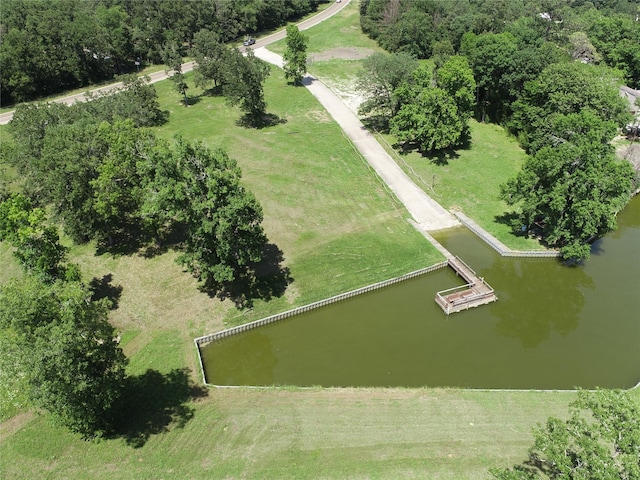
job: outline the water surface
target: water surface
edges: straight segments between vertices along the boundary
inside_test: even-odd
[[[464,227],[438,233],[438,240],[473,268],[495,288],[499,300],[493,304],[446,316],[433,300],[436,291],[463,284],[451,269],[445,269],[209,344],[201,350],[208,383],[220,385],[376,386],[449,386],[474,388],[559,389],[582,387],[630,388],[640,381],[640,199],[638,195],[618,217],[619,229],[594,244],[591,259],[581,266],[568,267],[553,259],[502,258]]]

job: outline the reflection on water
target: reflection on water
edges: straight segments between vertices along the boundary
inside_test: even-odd
[[[433,300],[435,292],[463,283],[451,270],[447,269],[219,341],[203,348],[203,359],[208,382],[221,385],[425,386],[455,386],[481,388],[516,388],[631,387],[640,380],[640,231],[640,198],[636,197],[619,218],[620,230],[595,243],[593,257],[581,267],[566,267],[554,259],[534,259],[502,258],[464,228],[439,233],[438,238],[450,251],[460,256],[494,287],[499,298],[498,302],[446,317]]]
[[[485,272],[486,278],[497,278],[499,288],[503,293],[502,301],[492,305],[492,312],[499,320],[495,326],[495,331],[504,336],[519,339],[524,348],[533,348],[549,338],[552,331],[565,336],[577,327],[584,305],[586,290],[593,290],[594,281],[580,267],[565,267],[557,260],[513,259],[509,261],[497,261]],[[561,303],[562,311],[556,311]],[[508,288],[509,285],[518,286],[515,288]],[[518,305],[515,310],[512,305]]]

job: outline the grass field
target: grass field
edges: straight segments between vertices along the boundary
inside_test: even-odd
[[[138,420],[142,440],[135,448],[125,436],[89,443],[52,424],[49,416],[4,403],[0,405],[0,479],[57,478],[170,479],[198,478],[313,479],[486,478],[489,467],[523,461],[532,440],[530,427],[551,415],[564,416],[573,392],[494,392],[436,389],[207,389],[178,398],[172,395],[171,373],[186,367],[199,383],[194,337],[435,263],[440,257],[405,220],[407,213],[391,197],[327,115],[304,89],[287,86],[281,72],[274,69],[266,87],[267,110],[283,122],[257,131],[237,126],[240,111],[226,107],[220,97],[203,96],[191,87],[192,105],[185,109],[167,81],[156,84],[163,107],[171,111],[171,121],[157,131],[168,139],[176,133],[214,147],[224,147],[241,166],[245,181],[264,207],[266,233],[281,252],[294,280],[283,297],[268,302],[258,301],[252,310],[238,311],[229,303],[199,292],[195,281],[174,262],[174,252],[156,257],[97,255],[92,244],[73,248],[72,260],[80,264],[86,278],[100,278],[117,290],[118,307],[110,317],[121,333],[123,349],[130,360],[128,375],[142,379],[151,372],[157,372],[154,388],[130,408],[143,416]],[[463,154],[437,173],[434,189],[445,206],[455,204],[474,216],[472,191],[476,202],[490,202],[480,192],[494,187],[473,167],[490,155],[476,140],[465,161]],[[504,168],[503,176],[517,171],[520,151],[494,127],[474,125],[480,136],[486,135],[512,161],[486,159],[492,175]],[[328,32],[351,28],[356,1],[343,14],[316,27],[326,38],[323,49],[333,48]],[[8,247],[0,243],[0,285],[20,273]],[[468,174],[478,175],[453,184],[464,161],[469,165]],[[424,159],[404,158],[418,171]],[[151,419],[144,412],[153,405],[157,414]],[[420,175],[431,182],[433,173],[421,170]],[[463,184],[475,188],[460,195]]]
[[[499,186],[515,175],[523,164],[526,156],[515,139],[507,135],[503,128],[492,124],[483,124],[471,119],[470,123],[471,137],[470,148],[457,150],[452,157],[443,160],[426,158],[416,152],[405,154],[392,153],[395,159],[411,178],[433,198],[447,209],[462,211],[475,220],[483,227],[508,246],[517,250],[530,250],[543,248],[538,241],[514,235],[510,227],[498,219],[511,209],[499,197]],[[390,151],[389,144],[396,142],[392,135],[379,135]]]
[[[375,478],[388,479],[465,479],[486,478],[488,468],[497,464],[507,465],[522,460],[531,441],[529,426],[532,421],[543,421],[549,414],[564,415],[564,404],[574,395],[561,393],[466,392],[445,390],[399,389],[269,389],[265,390],[221,389],[210,391],[208,397],[194,404],[195,417],[182,428],[172,428],[161,434],[151,436],[143,448],[134,449],[121,440],[111,440],[98,443],[85,442],[51,425],[45,417],[25,414],[2,426],[3,478],[58,478],[79,479],[108,477],[114,479],[252,478],[259,479]]]

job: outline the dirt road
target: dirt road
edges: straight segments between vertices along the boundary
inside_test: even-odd
[[[451,214],[432,199],[410,179],[372,135],[367,130],[354,113],[347,107],[343,101],[321,82],[310,75],[306,75],[303,80],[304,84],[340,126],[371,166],[405,206],[417,224],[425,231],[434,231],[459,225],[458,220]],[[272,64],[282,67],[282,57],[264,48],[256,48],[255,52],[256,56]]]

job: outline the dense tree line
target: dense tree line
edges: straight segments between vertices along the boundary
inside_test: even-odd
[[[205,291],[231,296],[238,305],[248,306],[256,295],[267,297],[276,291],[255,271],[268,246],[262,226],[262,209],[256,198],[241,182],[241,170],[223,150],[210,150],[199,142],[191,143],[177,136],[172,142],[158,138],[149,127],[164,123],[167,114],[160,110],[154,87],[135,77],[127,79],[121,91],[69,106],[54,104],[19,105],[9,126],[11,140],[1,144],[2,161],[18,171],[20,193],[10,193],[0,185],[0,242],[8,242],[26,275],[0,287],[0,335],[10,339],[15,368],[30,404],[49,411],[59,423],[86,438],[117,435],[128,430],[129,397],[136,394],[137,379],[125,376],[127,361],[118,344],[117,334],[108,321],[110,300],[97,295],[96,286],[83,281],[79,267],[66,261],[69,249],[60,243],[59,227],[75,242],[95,241],[98,249],[132,253],[142,248],[148,255],[171,247],[178,252],[177,261],[198,280]],[[244,62],[252,62],[235,49],[227,49]],[[189,388],[185,375],[180,386]]]
[[[0,24],[0,97],[3,104],[24,101],[82,86],[120,74],[134,71],[136,62],[163,63],[163,53],[167,46],[176,46],[184,55],[193,43],[195,33],[205,28],[217,34],[222,42],[228,42],[246,34],[277,27],[313,11],[322,0],[205,0],[201,1],[179,0],[7,0],[3,2]]]
[[[147,245],[166,245],[168,241],[181,252],[179,260],[209,290],[216,291],[226,284],[252,276],[252,266],[260,261],[267,241],[262,229],[262,210],[256,199],[241,183],[241,173],[236,163],[222,151],[211,151],[199,143],[191,144],[180,138],[171,143],[158,138],[151,130],[143,127],[163,120],[152,86],[143,84],[119,93],[69,107],[58,104],[19,106],[10,125],[14,144],[3,145],[2,151],[5,161],[16,169],[20,176],[24,193],[35,206],[47,207],[55,219],[75,242],[95,241],[104,248],[134,249]],[[117,114],[124,100],[138,103],[128,104],[139,113],[134,120]],[[143,95],[131,96],[136,88]]]
[[[564,258],[581,259],[589,257],[589,242],[616,228],[615,215],[625,206],[638,180],[629,162],[619,162],[610,141],[632,118],[627,103],[619,96],[619,87],[626,83],[637,88],[640,65],[640,27],[638,6],[626,1],[580,2],[545,2],[497,0],[458,2],[387,0],[363,0],[360,11],[362,29],[392,53],[374,55],[365,61],[357,84],[365,96],[359,112],[373,123],[389,129],[401,143],[415,145],[424,153],[437,152],[464,144],[465,123],[474,109],[477,119],[502,123],[516,136],[529,155],[521,173],[501,187],[501,198],[515,209],[509,217],[515,233],[541,235],[546,244],[560,250]],[[433,67],[417,66],[415,58],[431,58]]]
[[[609,66],[622,70],[627,84],[634,88],[640,88],[640,53],[636,47],[640,44],[640,23],[636,19],[640,12],[637,2],[626,0],[603,0],[590,2],[581,0],[540,2],[536,0],[517,1],[505,0],[445,1],[441,0],[361,0],[360,5],[361,24],[363,32],[376,39],[381,46],[390,52],[406,52],[418,58],[431,58],[444,43],[450,45],[458,52],[462,46],[465,34],[471,33],[477,35],[510,33],[523,45],[531,46],[551,42],[568,53],[592,60],[600,59]],[[510,52],[504,62],[508,62],[515,52]]]

